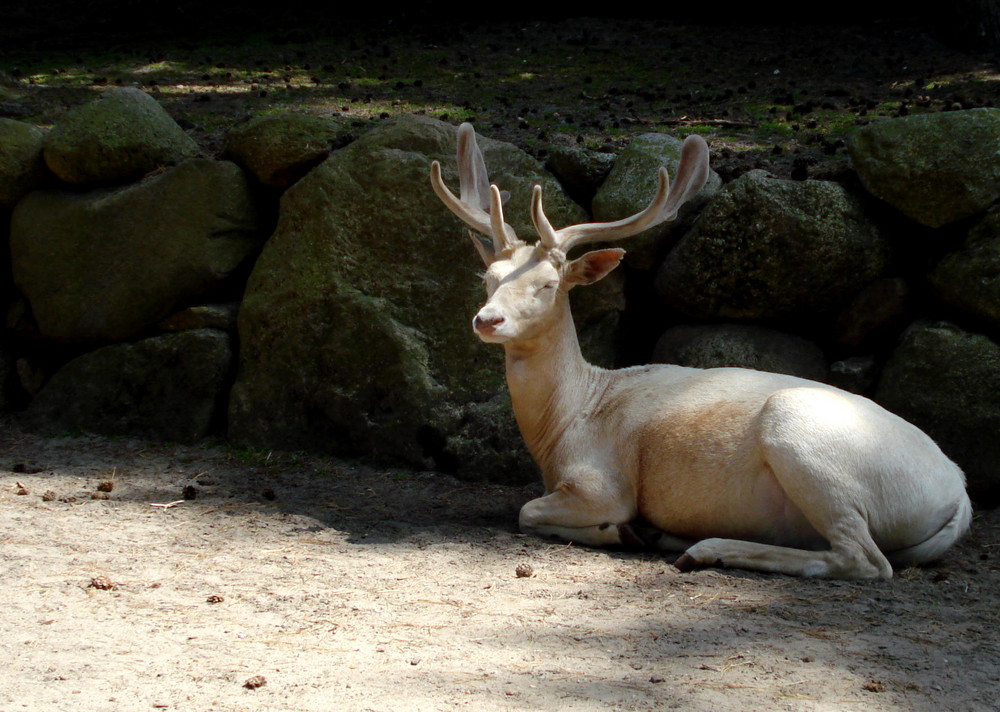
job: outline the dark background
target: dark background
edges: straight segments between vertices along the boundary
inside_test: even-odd
[[[318,33],[349,32],[364,29],[406,30],[407,26],[430,23],[526,22],[570,16],[628,17],[656,22],[673,22],[707,24],[864,24],[872,22],[895,22],[920,25],[953,42],[981,45],[988,42],[989,19],[998,12],[999,0],[952,0],[945,9],[940,3],[924,10],[921,2],[843,0],[830,3],[804,2],[755,2],[659,3],[653,10],[609,10],[582,6],[567,14],[564,4],[517,1],[495,3],[416,0],[412,2],[315,3],[302,0],[242,1],[222,0],[150,2],[146,0],[51,0],[47,2],[7,0],[0,3],[0,51],[42,45],[51,49],[94,48],[167,39],[197,41],[257,33],[272,35],[306,33],[314,38]]]

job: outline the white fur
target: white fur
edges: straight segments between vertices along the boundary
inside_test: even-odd
[[[448,205],[471,226],[493,238],[493,249],[478,245],[485,262],[488,299],[472,325],[481,340],[504,345],[508,383],[519,428],[543,475],[547,494],[524,504],[519,519],[523,531],[591,545],[614,546],[636,540],[630,522],[640,517],[660,531],[660,548],[687,549],[677,564],[682,568],[719,565],[806,576],[890,578],[893,564],[910,565],[936,559],[967,530],[972,515],[963,473],[924,432],[865,398],[805,379],[744,369],[693,369],[664,364],[609,371],[587,364],[581,355],[569,307],[568,289],[600,279],[619,263],[621,250],[596,250],[570,262],[563,251],[567,234],[578,244],[585,233],[609,240],[622,235],[599,226],[577,226],[554,232],[541,214],[540,193],[535,194],[535,224],[547,238],[534,247],[520,242],[503,222],[499,194],[495,188],[490,214],[463,215],[457,199]],[[641,218],[648,227],[653,206],[669,203],[673,211],[701,187],[697,177],[707,173],[707,151],[696,147],[686,160],[704,161],[705,169],[682,165],[678,174],[689,176],[680,198],[665,185]],[[619,221],[620,233],[632,234],[630,221]],[[463,163],[477,165],[459,151],[460,175]]]

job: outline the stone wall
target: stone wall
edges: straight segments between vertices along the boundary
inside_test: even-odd
[[[4,224],[0,287],[7,317],[0,348],[0,405],[32,427],[51,432],[86,431],[188,442],[216,434],[239,446],[314,450],[500,482],[530,481],[536,474],[517,433],[504,387],[502,350],[479,343],[468,326],[483,297],[478,260],[461,226],[433,195],[427,179],[431,160],[442,161],[446,182],[456,185],[455,127],[416,114],[385,122],[358,138],[334,121],[290,113],[252,120],[231,130],[222,156],[205,156],[154,100],[136,89],[111,89],[96,102],[74,109],[50,131],[0,118],[0,199]],[[715,174],[676,221],[622,244],[631,251],[614,277],[573,293],[574,312],[587,356],[604,367],[658,361],[701,367],[732,365],[797,374],[867,395],[925,429],[968,473],[971,493],[981,506],[1000,503],[1000,151],[1000,110],[978,109],[884,120],[859,130],[849,146],[858,182],[781,181],[758,169],[724,184]],[[511,195],[507,217],[520,236],[532,235],[527,205],[532,183],[544,184],[547,212],[557,226],[591,219],[577,201],[587,204],[596,220],[614,220],[641,209],[654,191],[656,167],[678,165],[679,137],[651,133],[635,139],[620,156],[554,149],[547,167],[510,144],[481,139],[491,178]]]

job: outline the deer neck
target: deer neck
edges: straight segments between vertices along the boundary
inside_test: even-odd
[[[552,463],[556,461],[561,440],[567,429],[591,397],[595,375],[599,370],[585,361],[581,352],[567,296],[563,295],[560,299],[556,316],[551,328],[535,338],[506,344],[506,375],[514,412],[522,435],[532,455],[545,475],[546,485],[552,488],[549,482]]]

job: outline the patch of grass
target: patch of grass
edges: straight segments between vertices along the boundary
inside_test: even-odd
[[[794,133],[792,124],[782,119],[771,119],[760,122],[757,126],[757,132],[771,138],[778,137],[791,137]]]

